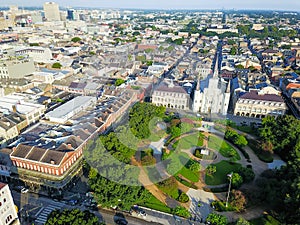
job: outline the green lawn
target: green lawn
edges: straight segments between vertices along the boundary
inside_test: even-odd
[[[226,174],[230,174],[232,172],[237,172],[241,166],[241,164],[227,161],[222,161],[216,164],[210,164],[216,166],[216,173],[212,175],[205,174],[205,183],[208,185],[218,185],[226,183],[228,179]]]
[[[158,185],[158,188],[172,198],[176,200],[179,196],[179,191],[177,187],[163,187]]]
[[[202,135],[201,133],[196,133],[189,135],[185,137],[180,138],[178,142],[177,148],[180,149],[190,149],[190,148],[198,146],[198,144],[201,144],[202,147],[203,143],[203,140],[202,141],[199,139],[203,139]]]
[[[171,213],[171,208],[170,208],[163,203],[157,199],[151,194],[151,197],[145,202],[139,205],[146,207],[160,211],[168,213]]]
[[[175,176],[179,174],[180,174],[184,177],[190,181],[194,182],[198,182],[199,180],[199,171],[198,173],[194,173],[194,172],[185,167],[183,167]]]
[[[151,134],[148,139],[150,142],[156,142],[158,141],[162,138],[166,136],[166,132],[163,130],[159,130],[161,131],[151,133]]]
[[[237,129],[245,133],[246,133],[256,136],[258,135],[258,129],[256,129],[250,126],[236,126],[236,130]]]
[[[216,136],[211,135],[210,137],[209,135],[208,147],[215,150],[219,151],[222,156],[229,158],[231,158],[231,160],[236,161],[241,159],[239,153],[229,144],[222,139]]]
[[[268,216],[262,217],[255,219],[249,221],[251,225],[278,225],[282,224],[271,216],[267,215]]]

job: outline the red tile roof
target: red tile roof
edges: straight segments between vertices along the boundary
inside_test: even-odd
[[[0,181],[0,190],[6,186],[8,184],[2,183]]]
[[[281,98],[282,97],[274,94],[269,94],[259,95],[257,91],[249,91],[251,92],[247,92],[239,98],[244,99],[259,100],[266,101],[283,102],[285,101]]]

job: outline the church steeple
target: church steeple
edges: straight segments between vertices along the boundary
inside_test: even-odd
[[[200,79],[201,75],[199,74],[198,73],[197,82],[196,91],[199,91],[200,89]]]
[[[215,65],[213,73],[213,78],[216,78],[214,79],[218,78],[219,73],[218,68],[218,59],[219,61],[218,57],[219,59],[219,55],[217,52]]]

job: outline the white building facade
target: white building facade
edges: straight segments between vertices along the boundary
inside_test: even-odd
[[[15,225],[20,224],[17,213],[15,205],[12,197],[11,192],[8,185],[3,183],[0,183],[0,225]]]
[[[217,66],[218,62],[216,64],[213,76],[209,76],[205,79],[198,82],[197,87],[194,93],[193,107],[193,111],[198,113],[209,114],[219,114],[226,115],[228,108],[229,104],[230,96],[229,84],[224,81],[218,77],[218,70]]]
[[[60,16],[59,5],[57,3],[53,2],[45,2],[43,8],[44,6],[45,17],[47,20],[48,21],[59,21],[61,20]]]

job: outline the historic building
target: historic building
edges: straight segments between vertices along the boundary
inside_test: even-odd
[[[168,108],[186,110],[190,109],[189,108],[190,96],[183,87],[180,86],[174,83],[173,80],[166,80],[166,79],[160,83],[158,87],[154,89],[152,96],[152,103],[158,106],[164,106]]]
[[[23,78],[27,75],[29,75],[35,72],[35,68],[33,60],[30,58],[23,58],[13,57],[8,59],[2,60],[0,62],[0,78],[7,78],[5,79],[12,78],[16,78],[18,79]]]
[[[266,93],[263,91],[254,90],[250,90],[250,91],[242,95],[237,101],[235,105],[234,114],[234,115],[241,116],[259,118],[263,118],[268,115],[277,117],[278,116],[283,115],[286,113],[287,107],[282,98],[282,97],[276,94],[272,94]]]
[[[218,61],[217,59],[215,66],[213,75],[209,75],[206,79],[198,81],[197,87],[194,93],[193,107],[193,111],[205,114],[219,114],[226,115],[227,113],[230,97],[230,92],[229,85],[223,79],[219,78],[218,73]]]
[[[79,113],[83,113],[83,110],[76,110],[76,108],[69,107],[69,110],[73,112],[68,118],[72,118],[72,123],[65,125],[61,124],[61,121],[56,119],[48,123],[44,121],[28,130],[20,136],[23,141],[9,152],[11,163],[10,169],[2,174],[0,169],[0,175],[7,177],[8,180],[13,179],[22,180],[33,192],[54,193],[61,193],[71,185],[73,185],[73,180],[82,174],[82,168],[83,150],[89,141],[96,139],[100,134],[106,131],[121,117],[127,109],[138,100],[138,95],[136,91],[127,90],[115,97],[115,101],[105,107],[107,108],[101,112],[91,115],[87,111],[86,117],[84,120],[75,116]],[[86,103],[94,98],[83,98],[89,96],[81,96]],[[80,101],[76,103],[83,104]],[[3,164],[8,163],[3,161]]]
[[[0,225],[19,225],[20,223],[18,217],[16,208],[12,197],[11,192],[8,185],[3,183],[0,183]]]

